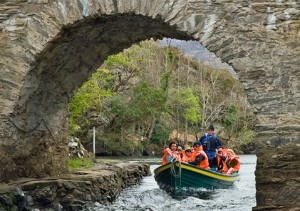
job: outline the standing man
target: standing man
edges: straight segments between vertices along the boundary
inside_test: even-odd
[[[212,125],[211,124],[208,128],[207,133],[205,133],[205,135],[200,138],[200,142],[203,147],[203,149],[207,156],[208,156],[209,162],[210,167],[215,168],[216,166],[215,162],[213,162],[213,160],[216,155],[216,151],[219,146],[221,146],[221,143],[214,131],[214,126]]]

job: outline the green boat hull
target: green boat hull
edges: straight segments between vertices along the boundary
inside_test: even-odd
[[[238,174],[228,175],[222,174],[212,171],[207,170],[191,165],[185,163],[181,163],[177,161],[175,162],[166,164],[159,167],[154,170],[155,175],[155,179],[160,188],[168,192],[175,193],[183,191],[181,190],[198,189],[204,189],[208,190],[221,189],[226,189],[231,187],[234,183],[240,179],[240,175]]]

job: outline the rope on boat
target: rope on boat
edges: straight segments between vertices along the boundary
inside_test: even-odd
[[[172,175],[176,178],[180,178],[181,176],[181,163],[182,162],[178,161],[178,167],[179,169],[177,173],[176,170],[176,164],[177,160],[175,159],[174,158],[171,162],[171,169]]]
[[[176,172],[176,166],[177,160],[175,159],[174,158],[171,162],[171,172],[175,179],[175,192],[177,195],[178,191],[181,192],[181,178],[182,170],[181,163],[182,162],[178,161],[178,172]],[[179,186],[176,185],[176,179],[179,178]]]

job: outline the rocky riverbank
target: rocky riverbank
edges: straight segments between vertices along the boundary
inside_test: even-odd
[[[143,176],[149,176],[151,173],[149,164],[133,163],[120,163],[115,165],[105,164],[96,164],[93,168],[79,170],[63,175],[58,178],[28,179],[21,179],[0,185],[0,211],[5,210],[17,211],[20,210],[58,210],[56,211],[65,210],[80,210],[85,206],[97,202],[105,204],[113,202],[118,196],[122,189],[132,185],[139,184]]]

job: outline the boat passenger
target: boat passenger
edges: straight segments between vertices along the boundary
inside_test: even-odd
[[[213,165],[217,166],[216,167],[216,171],[218,172],[222,172],[223,167],[224,163],[224,162],[226,159],[226,153],[227,149],[221,146],[219,146],[216,151],[216,155],[214,159],[213,160]]]
[[[178,145],[176,151],[177,152],[176,157],[177,160],[182,161],[183,154],[183,150],[181,146]]]
[[[197,167],[203,168],[208,170],[210,169],[207,155],[206,154],[203,150],[202,146],[200,142],[196,142],[193,144],[194,152],[192,155],[190,163],[189,161],[188,163],[192,165],[199,166]]]
[[[191,149],[187,149],[182,151],[182,156],[183,154],[181,161],[184,162],[191,162],[192,154],[192,153]]]
[[[162,165],[166,164],[172,161],[173,159],[177,159],[177,153],[176,148],[177,150],[177,144],[174,142],[170,142],[169,145],[169,147],[164,149],[164,154],[162,160]]]
[[[237,173],[239,171],[240,167],[240,163],[239,156],[236,156],[233,150],[232,149],[228,149],[226,152],[227,156],[223,166],[222,173],[225,174],[230,174]]]
[[[201,137],[199,141],[203,147],[204,152],[207,154],[209,161],[210,167],[216,167],[215,164],[214,162],[213,164],[213,160],[216,155],[216,151],[217,147],[221,146],[221,143],[214,131],[214,126],[212,125],[211,124],[208,128],[207,133]]]

